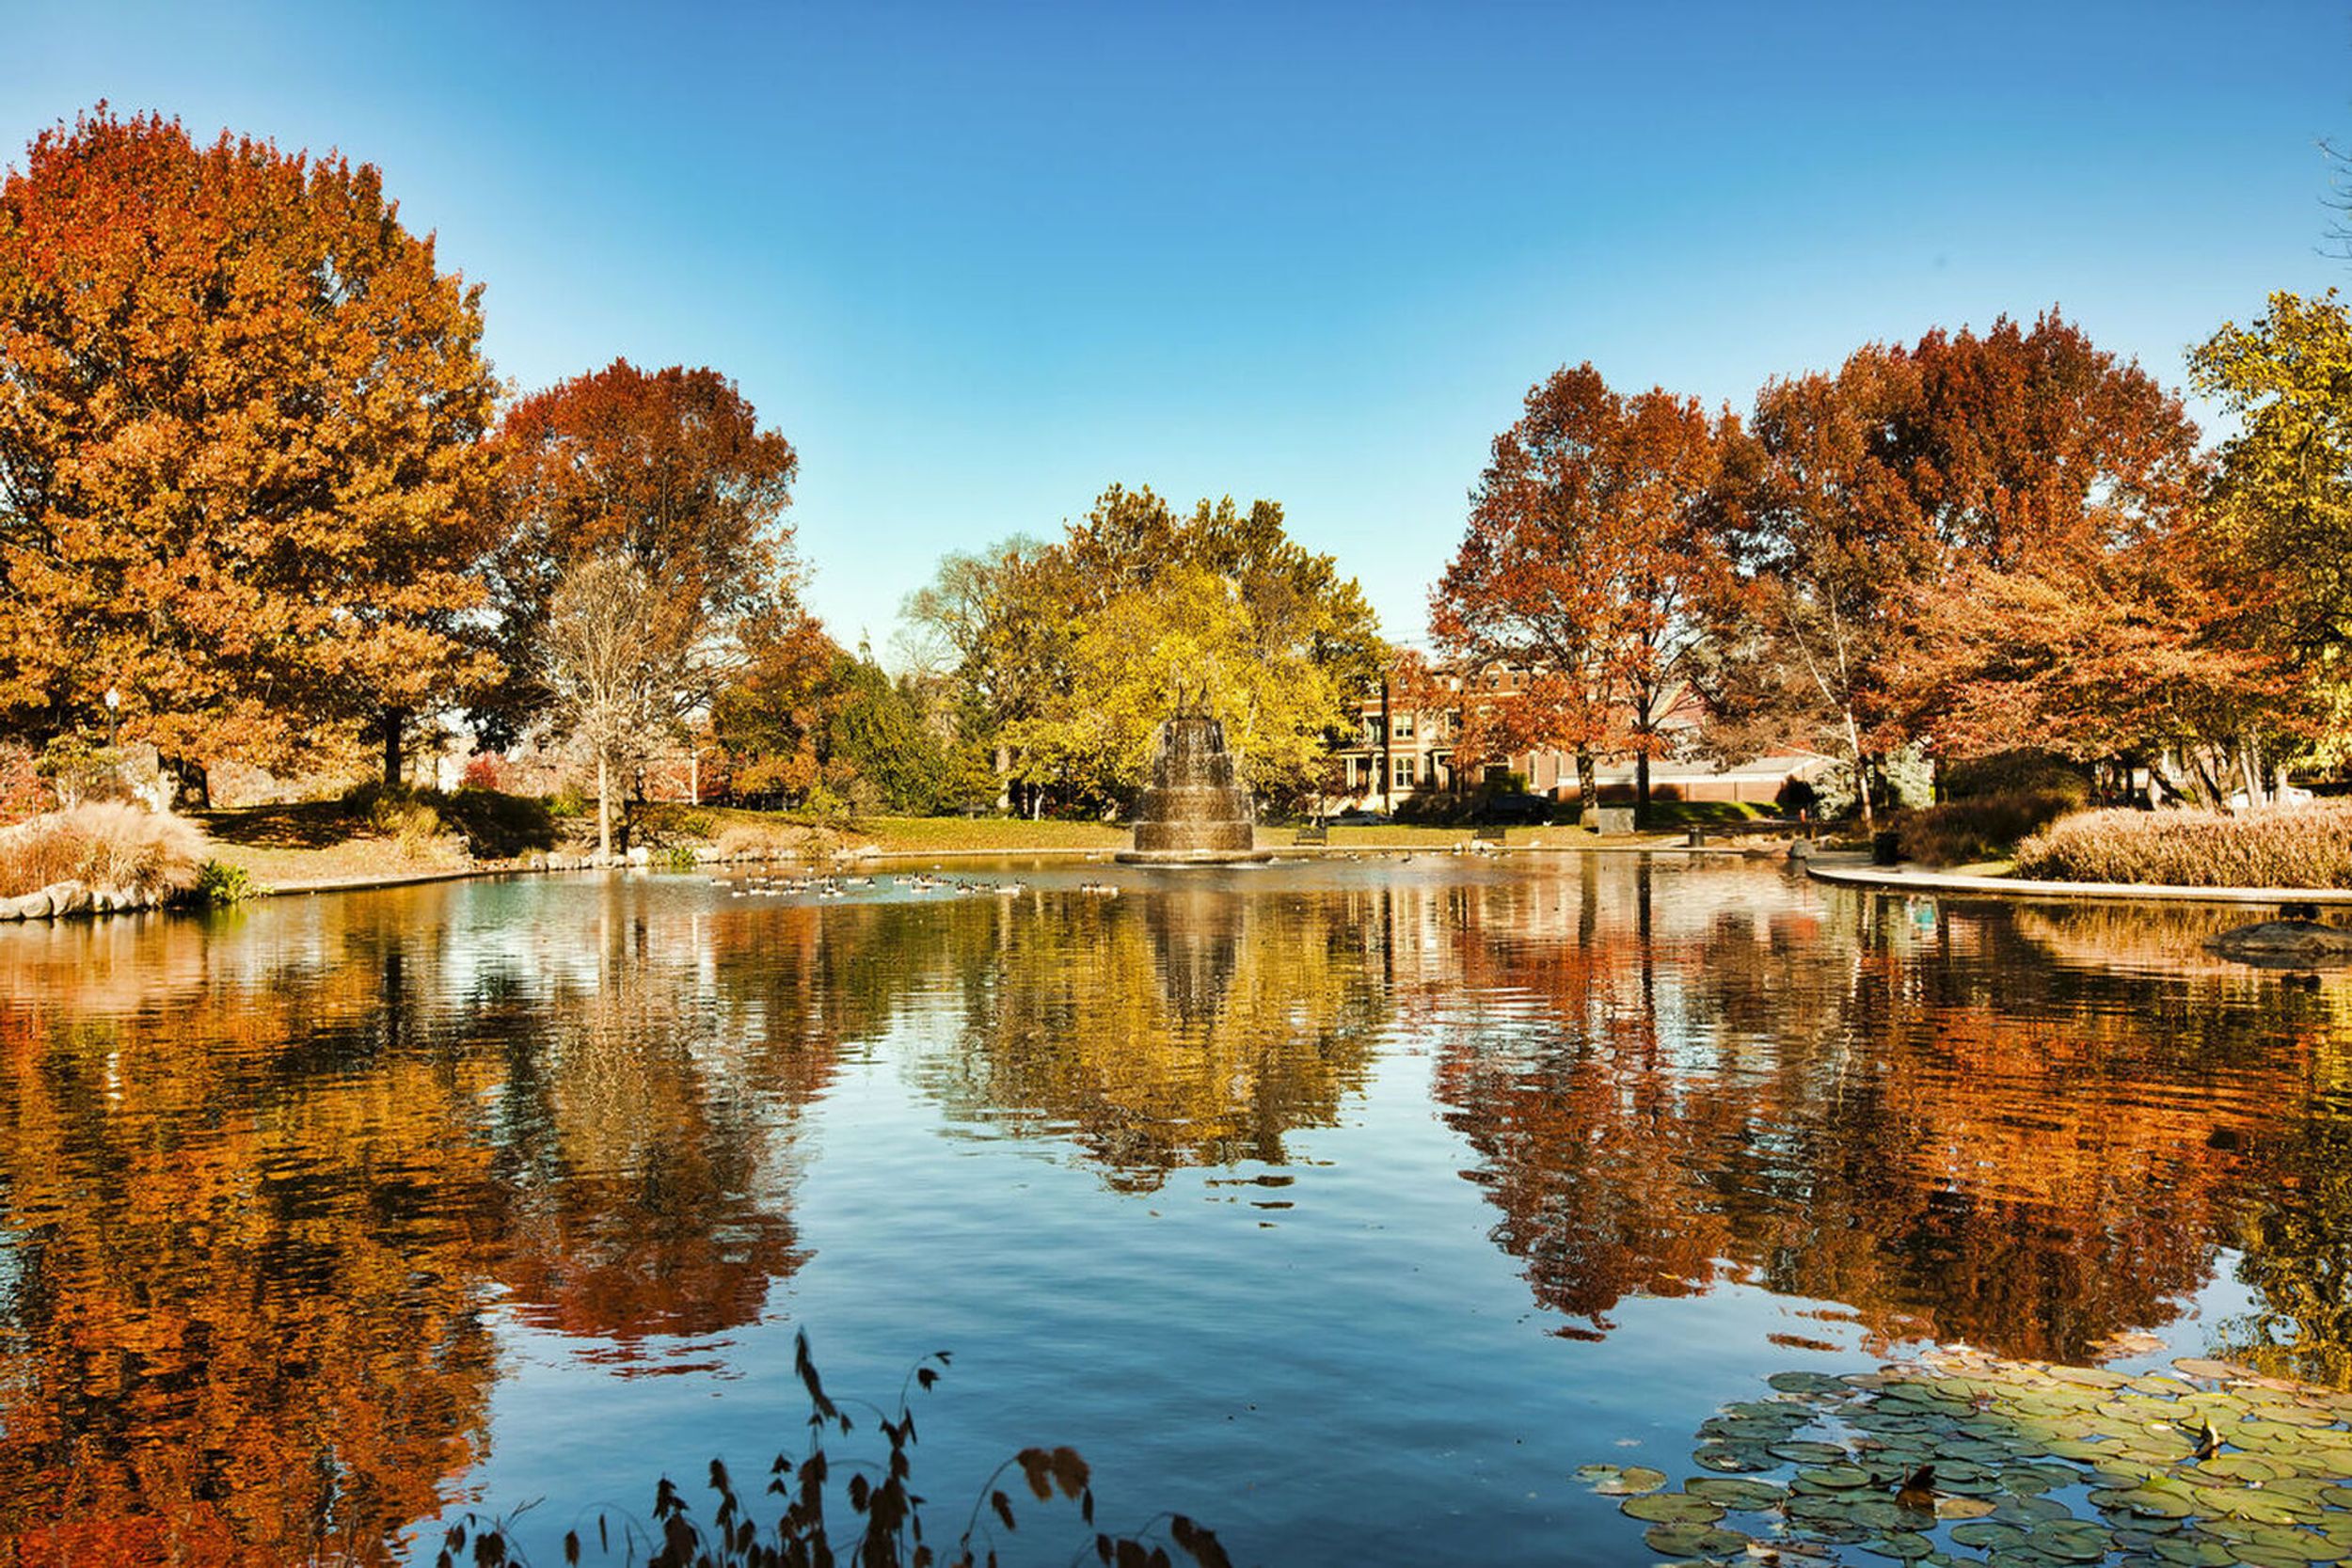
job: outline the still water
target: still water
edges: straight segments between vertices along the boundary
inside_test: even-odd
[[[1070,1444],[1087,1456],[1106,1528],[1181,1510],[1215,1528],[1240,1562],[1648,1561],[1638,1529],[1571,1478],[1593,1461],[1687,1471],[1693,1428],[1780,1370],[1851,1370],[1929,1339],[2079,1362],[2122,1349],[2125,1368],[2206,1352],[2337,1385],[2352,1382],[2352,1043],[2344,986],[2222,965],[2200,949],[2227,911],[2022,908],[1853,895],[1760,863],[1597,856],[1486,861],[1423,857],[1184,873],[1015,865],[961,872],[991,892],[918,891],[889,877],[834,899],[699,877],[556,878],[263,902],[223,913],[0,931],[0,1560],[429,1560],[449,1518],[505,1513],[535,1562],[602,1505],[644,1515],[664,1473],[697,1492],[712,1456],[750,1478],[807,1440],[792,1341],[805,1331],[829,1391],[892,1406],[918,1356],[954,1353],[938,1387],[916,1395],[915,1478],[935,1535],[952,1542],[998,1464],[1027,1444]],[[1065,1508],[999,1540],[1009,1560],[1061,1563],[1091,1538]]]

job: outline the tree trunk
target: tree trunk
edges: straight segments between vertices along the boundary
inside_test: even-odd
[[[181,757],[159,757],[159,765],[174,781],[174,807],[183,801],[199,810],[210,810],[209,771],[202,763]]]
[[[404,744],[407,713],[405,709],[391,705],[384,710],[381,719],[381,730],[383,745],[383,781],[388,791],[399,790],[404,783]]]
[[[1869,773],[1862,749],[1858,724],[1851,710],[1848,709],[1844,715],[1849,740],[1852,773],[1863,825],[1867,832],[1874,828],[1874,814],[1871,797]]]
[[[612,854],[610,791],[610,760],[606,752],[599,747],[597,756],[598,858],[600,863],[609,862]]]
[[[1580,825],[1589,832],[1599,832],[1597,767],[1593,754],[1588,750],[1579,749],[1575,754],[1580,794]]]
[[[1651,796],[1650,756],[1645,749],[1636,754],[1636,793],[1635,822],[1637,830],[1646,831],[1650,824]],[[1647,907],[1645,902],[1644,907],[1645,916]]]

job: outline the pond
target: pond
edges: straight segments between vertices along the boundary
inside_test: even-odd
[[[665,1474],[707,1518],[707,1465],[723,1456],[749,1495],[809,1439],[796,1335],[858,1424],[835,1456],[881,1452],[861,1398],[892,1411],[921,1356],[953,1353],[936,1387],[913,1392],[914,1480],[935,1544],[951,1545],[1021,1448],[1069,1444],[1087,1458],[1102,1528],[1133,1530],[1173,1510],[1213,1527],[1237,1562],[1651,1561],[1637,1524],[1574,1474],[1596,1463],[1690,1473],[1694,1432],[1778,1372],[1853,1373],[1931,1342],[2129,1371],[2209,1354],[2340,1387],[2352,1379],[2352,1053],[2346,983],[2241,969],[2201,951],[2229,911],[1932,902],[1831,891],[1776,864],[1675,856],[1421,856],[1184,873],[1067,864],[949,868],[969,890],[889,874],[832,897],[740,874],[487,879],[0,934],[0,1528],[23,1560],[431,1560],[451,1520],[502,1514],[533,1562],[560,1562],[564,1530],[647,1515]],[[1073,1508],[1032,1503],[1012,1470],[1021,1528],[993,1535],[1008,1562],[1094,1560]]]

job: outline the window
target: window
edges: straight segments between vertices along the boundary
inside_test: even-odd
[[[1394,785],[1400,788],[1412,788],[1416,783],[1416,763],[1413,757],[1399,757],[1394,760],[1392,779]]]
[[[1401,712],[1394,715],[1393,725],[1394,737],[1401,740],[1413,738],[1414,730],[1414,716],[1408,712]]]

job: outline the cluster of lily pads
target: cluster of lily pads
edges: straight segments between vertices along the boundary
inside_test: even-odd
[[[1768,1378],[1773,1397],[1730,1403],[1701,1426],[1692,1461],[1706,1472],[1669,1491],[1665,1473],[1643,1466],[1588,1465],[1577,1475],[1645,1526],[1645,1542],[1662,1558],[1726,1561],[1744,1559],[1852,1561],[1846,1549],[1931,1568],[1986,1561],[1997,1568],[2060,1568],[2114,1561],[2149,1568],[2295,1568],[2352,1559],[2352,1394],[2270,1379],[2220,1362],[2183,1357],[2165,1371],[2130,1375],[2111,1370],[2009,1360],[1954,1349],[1848,1377],[1790,1370]]]

